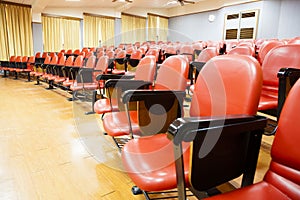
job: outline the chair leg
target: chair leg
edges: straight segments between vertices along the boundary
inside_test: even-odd
[[[94,105],[96,101],[97,94],[97,90],[94,90],[92,96],[92,111],[87,112],[84,114],[88,115],[91,114],[95,114],[94,107]]]

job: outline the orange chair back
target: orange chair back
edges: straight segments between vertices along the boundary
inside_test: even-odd
[[[299,188],[300,182],[300,153],[299,149],[300,137],[300,126],[299,122],[300,118],[300,106],[299,102],[300,96],[300,81],[298,80],[289,93],[282,111],[280,117],[277,130],[271,151],[271,155],[272,159],[269,170],[267,172],[264,178],[265,181],[268,182],[286,195],[289,199],[300,199],[300,192]]]
[[[257,111],[262,84],[262,73],[261,66],[255,58],[249,56],[235,55],[224,55],[211,58],[204,66],[198,76],[197,82],[196,82],[190,109],[190,116],[222,116],[228,114],[243,114],[254,115]]]

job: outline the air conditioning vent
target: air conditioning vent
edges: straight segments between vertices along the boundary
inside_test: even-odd
[[[252,39],[253,37],[254,28],[242,28],[240,31],[240,39]]]
[[[242,18],[244,18],[255,17],[256,13],[254,12],[249,12],[247,13],[242,13]]]
[[[240,18],[239,17],[239,14],[230,14],[232,15],[227,15],[227,20],[236,19]]]
[[[226,39],[225,37],[226,40],[233,39],[237,39],[238,29],[227,29],[226,32]]]

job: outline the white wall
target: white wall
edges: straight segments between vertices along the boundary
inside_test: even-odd
[[[186,38],[192,41],[203,40],[223,40],[224,15],[228,13],[251,10],[256,9],[262,10],[263,6],[263,1],[258,1],[260,2],[255,2],[226,7],[222,8],[218,10],[205,12],[200,13],[176,17],[171,17],[169,21],[169,27],[172,31],[169,32],[168,39],[171,41],[181,41],[186,42]],[[214,22],[209,22],[208,17],[211,13],[216,17]],[[181,36],[187,36],[182,41]]]
[[[282,0],[281,3],[281,7],[279,20],[278,27],[278,38],[282,39],[286,38],[290,38],[298,36],[300,36],[300,1],[298,0]]]
[[[42,28],[42,24],[40,23],[32,23],[32,27],[33,41],[33,45],[34,55],[37,52],[43,52],[43,41]]]
[[[169,29],[171,29],[168,39],[172,41],[187,41],[187,38],[192,41],[201,40],[222,40],[223,36],[224,18],[225,14],[234,12],[245,11],[255,9],[259,9],[260,11],[258,22],[257,38],[277,38],[281,39],[286,38],[292,38],[300,35],[300,25],[299,21],[300,17],[300,0],[265,0],[263,1],[255,2],[226,7],[213,11],[199,13],[176,17],[171,17],[169,21]],[[215,22],[209,23],[207,19],[209,14],[214,14],[216,18]],[[183,36],[187,36],[182,39],[180,38]]]

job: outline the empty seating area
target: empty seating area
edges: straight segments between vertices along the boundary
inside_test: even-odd
[[[295,37],[285,41],[275,40],[256,41],[252,40],[236,42],[234,46],[229,48],[232,42],[201,42],[185,43],[143,42],[138,45],[130,44],[122,44],[116,47],[87,48],[56,52],[39,52],[32,56],[11,56],[9,61],[1,61],[2,78],[12,80],[17,84],[27,84],[60,96],[63,102],[75,101],[76,109],[80,108],[80,116],[94,117],[93,132],[105,140],[104,146],[108,145],[115,155],[122,155],[112,158],[120,163],[130,183],[126,189],[131,195],[148,199],[166,197],[184,199],[188,198],[231,199],[249,198],[254,189],[262,199],[266,196],[277,199],[285,196],[292,199],[300,198],[297,181],[292,178],[297,176],[297,151],[292,148],[289,156],[281,153],[287,145],[294,146],[291,137],[298,138],[292,131],[295,123],[290,122],[289,116],[293,115],[296,121],[298,116],[291,110],[297,110],[295,100],[299,91],[298,83],[300,64],[298,57],[300,53],[300,45],[295,43]],[[255,175],[257,168],[261,163],[259,153],[265,140],[272,142],[268,143],[270,148],[274,137],[275,139],[271,152],[271,164],[263,179],[257,179]],[[228,189],[219,189],[224,183],[240,189],[227,193]],[[227,46],[225,51],[220,53],[221,46]],[[293,97],[288,97],[290,89]],[[259,50],[257,42],[261,42]],[[100,130],[96,129],[99,123]],[[222,192],[226,194],[217,195]]]
[[[190,200],[255,199],[300,200],[300,151],[298,147],[300,140],[300,103],[300,30],[297,20],[300,16],[300,1],[290,0],[271,1],[267,0],[109,0],[51,0],[5,0],[0,3],[0,199],[33,199],[112,200],[116,199],[145,200],[167,199]]]

